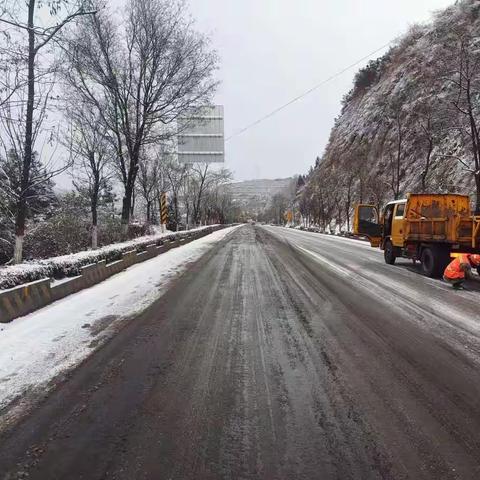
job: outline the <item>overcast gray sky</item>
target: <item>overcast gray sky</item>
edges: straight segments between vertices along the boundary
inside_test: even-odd
[[[191,10],[200,30],[211,34],[214,45],[221,57],[220,79],[222,83],[215,102],[225,105],[225,120],[226,136],[230,135],[388,42],[407,30],[411,24],[429,20],[431,12],[453,4],[452,0],[190,0]],[[322,155],[334,118],[339,114],[341,97],[351,88],[353,76],[358,67],[341,76],[278,114],[247,132],[230,140],[226,146],[226,166],[234,171],[236,180],[259,178],[279,178],[306,172],[317,155]]]

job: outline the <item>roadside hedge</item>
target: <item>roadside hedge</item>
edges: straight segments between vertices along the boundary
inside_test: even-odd
[[[133,240],[115,244],[108,245],[95,250],[90,250],[41,260],[31,261],[16,265],[0,267],[0,290],[11,288],[27,283],[45,278],[60,279],[80,275],[83,266],[105,260],[107,264],[121,259],[123,253],[134,250],[138,252],[144,251],[148,245],[154,244],[158,245],[164,242],[181,238],[195,232],[207,230],[211,233],[215,228],[211,226],[206,226],[192,230],[173,233],[166,233],[141,237]]]

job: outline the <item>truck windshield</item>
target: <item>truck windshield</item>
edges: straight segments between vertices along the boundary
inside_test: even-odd
[[[369,206],[363,206],[359,208],[359,220],[365,222],[374,223],[378,223],[375,207]]]

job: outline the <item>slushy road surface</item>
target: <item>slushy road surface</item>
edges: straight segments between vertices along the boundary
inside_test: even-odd
[[[57,479],[185,480],[190,479],[339,479],[435,479],[479,479],[480,471],[480,291],[455,292],[440,281],[425,278],[406,260],[393,267],[384,264],[381,252],[362,242],[276,227],[244,226],[234,231],[184,273],[157,302],[141,316],[132,320],[110,341],[87,360],[32,413],[0,438],[0,478]]]

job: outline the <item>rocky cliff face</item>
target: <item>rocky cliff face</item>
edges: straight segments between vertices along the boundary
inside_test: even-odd
[[[341,113],[337,119],[324,154],[309,176],[305,192],[313,198],[304,202],[307,210],[315,207],[318,215],[332,216],[344,221],[354,201],[369,200],[380,204],[405,193],[421,191],[475,193],[475,179],[480,183],[479,138],[477,127],[480,123],[480,0],[462,0],[444,11],[436,14],[431,24],[412,27],[383,57],[371,62],[356,75],[353,89],[345,96]]]

